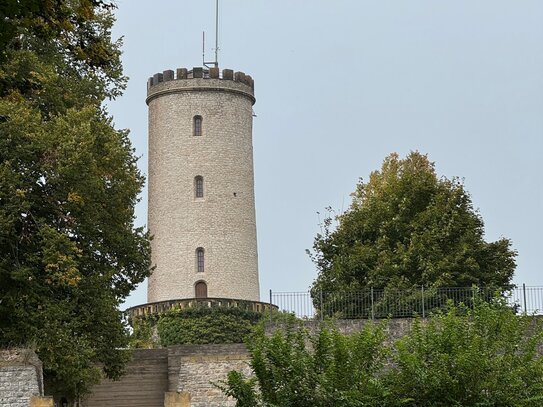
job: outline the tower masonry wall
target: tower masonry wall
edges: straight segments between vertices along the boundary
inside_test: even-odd
[[[149,192],[148,227],[152,236],[152,262],[156,267],[149,280],[148,302],[195,297],[195,284],[200,281],[207,283],[207,297],[259,300],[258,269],[254,189],[252,133],[252,106],[255,102],[251,77],[225,69],[219,78],[218,70],[199,71],[195,68],[191,71],[179,69],[175,80],[172,70],[156,75],[148,82],[149,130]],[[198,175],[203,177],[204,197],[195,196],[195,179]],[[204,248],[204,272],[198,271],[196,249]],[[194,135],[194,116],[202,117],[202,135]]]

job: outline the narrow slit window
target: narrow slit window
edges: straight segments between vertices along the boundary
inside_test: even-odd
[[[204,196],[204,181],[202,176],[196,176],[195,179],[194,184],[195,182],[195,197],[198,198],[203,198]]]
[[[204,249],[201,247],[200,247],[196,249],[196,256],[197,272],[204,272],[205,270],[204,253]]]
[[[193,125],[194,129],[194,136],[201,136],[202,134],[202,117],[198,115],[196,116],[194,116],[194,121]]]

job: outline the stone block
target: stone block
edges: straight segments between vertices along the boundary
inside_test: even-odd
[[[33,396],[30,401],[30,407],[54,407],[54,402],[52,397],[45,397]]]
[[[174,80],[174,71],[172,70],[167,70],[163,71],[163,80],[165,81],[169,81]]]
[[[163,82],[163,74],[161,73],[156,73],[153,77],[153,85],[157,85],[158,83]]]
[[[233,80],[234,71],[230,69],[223,69],[223,79],[228,80]]]
[[[188,70],[185,68],[178,68],[177,71],[177,79],[187,79],[188,75]]]
[[[164,399],[164,407],[191,407],[191,395],[187,392],[166,392]]]
[[[245,73],[241,72],[236,72],[234,78],[236,82],[245,83]]]
[[[219,68],[217,67],[213,67],[209,69],[209,77],[214,79],[218,79],[219,77]]]
[[[201,67],[194,67],[193,70],[193,78],[203,78],[203,68]]]
[[[254,81],[250,75],[246,75],[245,78],[245,83],[253,89],[254,89]]]

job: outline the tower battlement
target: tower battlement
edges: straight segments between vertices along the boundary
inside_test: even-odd
[[[254,81],[251,76],[239,71],[235,71],[230,69],[223,69],[221,72],[218,67],[206,68],[198,67],[194,67],[191,71],[186,68],[178,68],[175,72],[172,70],[166,70],[161,73],[157,73],[148,79],[147,86],[148,89],[163,82],[178,80],[185,80],[201,78],[204,79],[217,79],[227,81],[232,81],[244,84],[254,90]]]

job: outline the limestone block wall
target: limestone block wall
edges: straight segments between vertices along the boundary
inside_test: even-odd
[[[253,83],[249,76],[224,69],[221,79],[216,69],[213,74],[193,73],[179,69],[175,79],[173,71],[167,71],[150,78],[147,101],[149,108],[149,188],[148,227],[152,236],[152,262],[156,266],[148,284],[148,302],[152,302],[195,297],[195,284],[201,281],[207,283],[207,297],[244,299],[258,301],[259,294],[253,163],[252,127]],[[198,271],[196,251],[199,247],[204,249],[204,271]],[[195,177],[203,177],[203,198],[195,195]],[[201,135],[194,135],[194,119],[201,116]]]
[[[399,318],[388,320],[385,328],[388,335],[388,340],[392,342],[409,333],[414,320],[413,318]],[[341,319],[333,321],[333,325],[343,334],[353,334],[362,331],[367,324],[378,324],[383,320],[377,320],[373,321],[369,319]],[[318,320],[311,320],[307,321],[303,321],[303,326],[313,334],[317,333],[320,329],[322,322]],[[282,323],[272,323],[266,325],[266,332],[269,334],[275,330],[282,327]],[[327,326],[329,326],[331,322],[327,321],[323,323]]]
[[[236,406],[234,402],[223,395],[221,391],[211,383],[226,379],[227,373],[231,370],[240,370],[250,375],[250,370],[247,363],[249,359],[245,344],[224,344],[222,345],[183,345],[170,347],[166,349],[143,349],[133,351],[132,358],[127,367],[126,374],[118,381],[104,380],[93,388],[92,393],[82,401],[82,407],[163,407],[168,398],[176,398],[171,393],[185,393],[190,395],[190,407],[221,407]]]
[[[0,350],[0,407],[27,407],[31,405],[31,399],[35,396],[39,396],[43,394],[42,366],[37,356],[33,351],[24,349],[13,349],[11,350]]]
[[[214,384],[225,380],[230,370],[239,370],[249,377],[252,372],[248,364],[249,356],[245,346],[241,344],[230,344],[226,345],[201,345],[173,347],[169,348],[170,356],[170,385],[173,391],[190,393],[191,399],[191,407],[234,407],[236,403],[233,399],[227,397]]]

